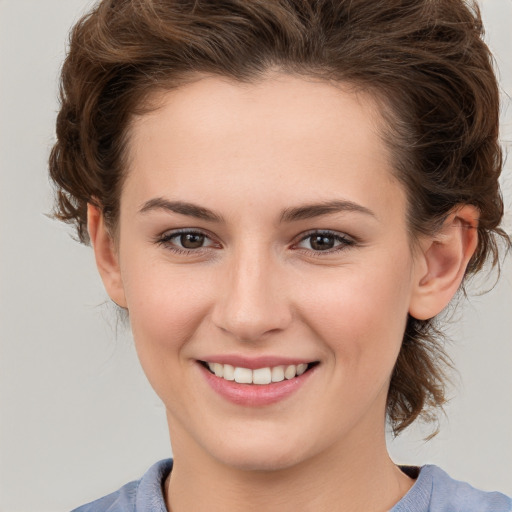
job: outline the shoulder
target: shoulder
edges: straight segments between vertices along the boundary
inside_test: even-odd
[[[437,466],[427,465],[421,468],[418,478],[412,488],[392,510],[394,512],[512,512],[512,500],[500,492],[487,492],[476,489],[467,483],[455,480]]]
[[[118,490],[110,494],[92,502],[76,508],[71,512],[139,512],[150,510],[153,512],[166,512],[166,509],[162,489],[162,485],[172,468],[172,459],[165,459],[151,466],[141,479],[127,483]]]
[[[133,512],[135,509],[135,498],[140,480],[127,483],[118,490],[108,495],[89,503],[75,509],[71,512],[115,512],[120,511]]]

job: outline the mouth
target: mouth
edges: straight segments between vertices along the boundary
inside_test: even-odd
[[[256,385],[265,385],[282,382],[286,380],[291,380],[301,376],[319,364],[318,361],[308,363],[304,363],[284,365],[270,366],[252,369],[214,362],[200,361],[198,362],[212,374],[221,379],[241,384]]]

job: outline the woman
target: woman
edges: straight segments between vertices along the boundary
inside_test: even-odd
[[[502,162],[498,141],[498,92],[477,9],[455,0],[441,2],[291,1],[109,1],[103,1],[75,26],[62,75],[62,104],[57,123],[57,141],[50,159],[50,173],[58,189],[57,217],[75,225],[81,242],[92,242],[99,271],[111,299],[128,313],[142,367],[166,409],[175,460],[156,463],[141,480],[78,510],[198,510],[508,511],[512,502],[502,494],[477,491],[433,466],[400,468],[390,460],[385,443],[386,420],[397,435],[418,418],[431,418],[444,401],[444,368],[448,362],[439,343],[436,319],[468,277],[498,258],[498,238],[511,242],[499,226],[503,212],[498,182]]]

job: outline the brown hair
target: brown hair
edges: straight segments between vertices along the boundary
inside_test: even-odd
[[[511,243],[506,234],[498,227],[504,211],[498,182],[503,160],[498,142],[499,94],[489,50],[482,39],[483,29],[477,4],[457,0],[226,0],[104,0],[76,24],[71,34],[69,52],[62,68],[61,107],[57,120],[57,140],[50,157],[50,174],[57,187],[56,217],[75,225],[80,242],[88,243],[86,209],[88,201],[100,206],[110,226],[116,226],[120,193],[125,175],[125,150],[130,120],[143,110],[144,101],[152,91],[179,86],[192,73],[213,73],[244,81],[255,80],[272,67],[285,72],[354,84],[380,97],[386,124],[384,136],[395,158],[396,174],[407,190],[409,199],[409,224],[412,235],[432,233],[452,209],[461,204],[474,204],[480,211],[478,246],[466,274],[476,273],[488,258],[497,264],[499,236]],[[444,367],[449,361],[442,348],[440,334],[433,320],[422,321],[409,317],[400,353],[391,380],[387,405],[388,417],[395,433],[399,433],[420,415],[432,420],[434,408],[445,403]]]

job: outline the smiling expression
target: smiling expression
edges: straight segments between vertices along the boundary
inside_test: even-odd
[[[400,346],[418,272],[408,239],[405,190],[393,177],[390,154],[378,134],[379,119],[372,98],[321,82],[276,73],[254,84],[241,84],[210,76],[159,96],[159,109],[135,119],[131,129],[129,167],[121,198],[116,250],[120,268],[119,288],[108,290],[114,300],[128,308],[138,355],[152,385],[165,404],[176,456],[187,451],[240,468],[265,469],[285,468],[332,451],[346,452],[348,446],[379,445],[383,442],[386,398],[390,377]]]

